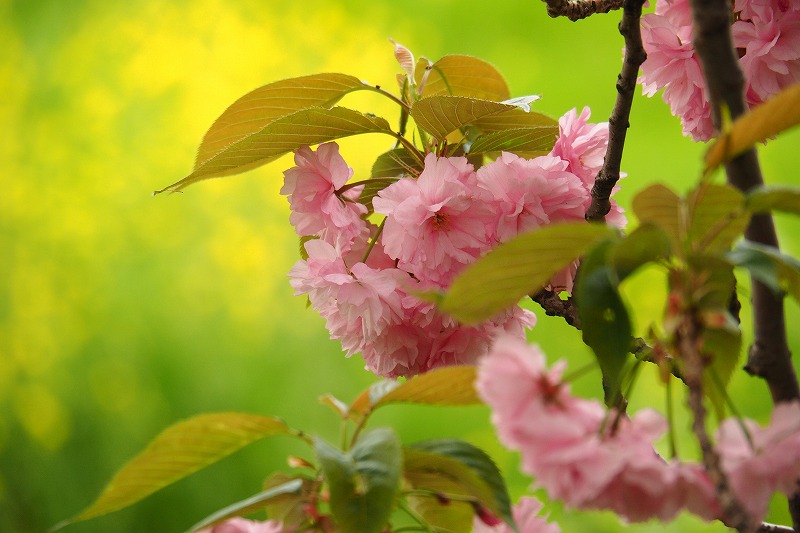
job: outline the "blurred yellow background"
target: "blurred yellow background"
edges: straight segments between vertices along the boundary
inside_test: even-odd
[[[235,99],[260,85],[283,78],[326,71],[349,73],[385,87],[394,87],[395,64],[389,37],[434,60],[448,53],[473,54],[491,62],[507,77],[513,95],[542,94],[538,109],[557,117],[572,107],[592,106],[594,121],[606,120],[613,104],[622,46],[616,13],[577,23],[547,18],[542,2],[306,0],[198,0],[192,1],[0,0],[0,435],[0,532],[41,532],[89,504],[114,471],[171,422],[205,411],[242,410],[282,416],[293,426],[335,440],[339,423],[316,399],[327,391],[347,402],[374,380],[357,357],[346,359],[302,298],[293,298],[285,274],[297,259],[297,239],[288,223],[288,205],[278,193],[289,157],[247,174],[200,183],[180,194],[151,197],[151,192],[183,177],[191,169],[197,144],[208,126]],[[128,509],[66,529],[73,532],[181,531],[212,511],[257,492],[268,471],[285,468],[286,453],[310,454],[292,442],[278,438],[259,444]],[[623,167],[628,173],[618,198],[627,207],[632,193],[651,181],[664,181],[684,191],[698,175],[702,148],[681,137],[680,127],[661,100],[637,98]],[[376,416],[375,425],[394,425],[404,442],[454,435],[489,449],[506,472],[515,499],[531,482],[516,470],[516,456],[503,451],[492,434],[486,410],[391,407]],[[592,359],[577,334],[557,320],[542,317],[530,339],[542,344],[554,359],[567,356],[576,366]],[[796,131],[762,149],[765,172],[770,181],[797,181],[796,148],[800,139]],[[566,531],[619,531],[617,518],[605,513],[566,513],[556,504],[546,506]],[[740,372],[731,388],[744,413],[764,421],[770,409],[764,386]],[[637,323],[641,331],[660,314],[661,291],[646,274],[628,286],[629,301],[647,317]],[[343,140],[344,157],[362,177],[389,141],[380,136]],[[396,120],[395,109],[375,95],[348,96],[342,104]],[[634,404],[663,407],[663,392],[646,375]],[[725,529],[682,518],[667,531],[720,531]],[[789,250],[800,253],[799,225],[781,220]],[[574,385],[580,393],[599,395],[597,375]],[[782,502],[775,502],[773,520],[786,521]],[[661,524],[643,524],[632,531],[663,531]],[[790,320],[797,323],[797,306],[791,303]]]

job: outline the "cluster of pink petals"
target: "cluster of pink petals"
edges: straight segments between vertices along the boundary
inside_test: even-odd
[[[282,524],[278,522],[271,520],[265,522],[248,520],[240,517],[235,517],[224,521],[214,526],[197,531],[197,533],[287,533]]]
[[[517,505],[512,508],[512,514],[517,525],[519,533],[560,533],[560,528],[557,523],[547,522],[546,517],[538,516],[543,506],[541,502],[537,499],[532,497],[522,497]],[[473,533],[514,533],[511,527],[504,523],[493,525],[487,525],[485,521],[476,516],[473,522]]]
[[[714,135],[708,92],[692,39],[692,22],[688,0],[658,0],[655,12],[642,17],[642,38],[648,57],[643,66],[639,81],[642,85],[644,94],[651,96],[664,87],[663,99],[668,103],[673,114],[681,118],[684,133],[699,141],[706,141]],[[746,93],[749,106],[755,106],[792,84],[800,81],[800,4],[791,0],[735,0],[735,10],[738,15],[732,29],[734,42],[740,53],[740,65],[747,79]]]
[[[339,153],[336,143],[321,144],[316,151],[304,146],[295,155],[296,166],[286,171],[283,192],[289,196],[292,223],[304,242],[307,258],[296,263],[289,274],[296,295],[307,295],[313,308],[324,318],[331,337],[340,341],[348,356],[360,352],[369,370],[380,376],[392,377],[416,375],[442,366],[476,363],[500,333],[521,338],[535,323],[535,316],[517,305],[476,326],[462,326],[413,295],[415,291],[446,288],[463,269],[494,246],[517,235],[554,222],[582,220],[591,198],[590,181],[600,168],[608,139],[607,124],[590,124],[588,107],[579,116],[574,109],[560,120],[561,134],[552,154],[527,160],[508,153],[476,170],[464,157],[439,157],[428,153],[420,176],[400,178],[373,197],[374,213],[386,216],[381,230],[366,219],[367,209],[357,201],[363,187],[346,186],[352,172]],[[575,264],[553,278],[552,285],[555,290],[571,290]],[[615,204],[608,220],[620,226],[626,223],[621,210]]]
[[[492,409],[492,418],[501,439],[508,446],[521,452],[523,470],[534,476],[537,485],[546,489],[550,497],[560,499],[572,507],[583,509],[607,509],[630,521],[642,521],[653,518],[668,521],[685,509],[707,520],[718,518],[720,510],[715,498],[713,485],[700,465],[664,460],[654,451],[653,444],[666,431],[666,422],[653,410],[642,410],[632,419],[609,412],[598,402],[572,396],[568,385],[562,381],[563,363],[548,368],[541,350],[517,339],[501,338],[496,340],[490,354],[481,360],[477,384],[480,395]],[[771,425],[765,429],[748,422],[748,429],[755,445],[752,449],[735,420],[724,421],[718,434],[718,448],[725,472],[730,478],[734,491],[756,520],[763,519],[770,496],[776,491],[792,494],[800,477],[800,402],[776,407]]]

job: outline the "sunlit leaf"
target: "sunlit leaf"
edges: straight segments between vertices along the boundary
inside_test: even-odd
[[[707,152],[705,158],[705,174],[709,173],[725,162],[735,157],[751,147],[756,143],[770,138],[800,123],[800,83],[796,83],[780,92],[759,106],[739,117],[732,124],[730,130],[721,135],[712,145]]]
[[[682,236],[686,230],[686,213],[680,197],[671,190],[661,184],[655,184],[644,189],[633,198],[632,207],[634,212],[642,224],[649,223],[662,229],[667,235],[671,241],[674,253],[682,254],[684,240]]]
[[[749,214],[744,208],[744,197],[741,192],[731,186],[703,183],[689,194],[687,200],[689,221],[688,238],[691,245],[694,249],[706,252],[724,251],[728,249],[734,241],[742,235],[749,221]]]
[[[546,115],[532,111],[527,112],[519,108],[515,108],[498,114],[484,117],[474,122],[471,126],[485,133],[490,133],[512,129],[534,127],[542,126],[547,127],[558,128],[558,121]]]
[[[193,532],[211,526],[232,517],[248,515],[265,508],[270,501],[279,498],[287,496],[296,497],[302,494],[302,490],[304,483],[304,479],[292,479],[282,484],[261,492],[251,497],[228,506],[210,515],[191,527],[188,531]]]
[[[378,407],[393,403],[410,403],[440,406],[462,406],[479,404],[480,400],[474,389],[474,384],[476,373],[474,366],[453,366],[436,369],[403,382],[388,380],[375,384],[357,398],[350,407],[350,413],[358,415],[362,415]]]
[[[800,214],[800,188],[786,185],[771,185],[759,187],[748,192],[746,200],[746,207],[753,213],[758,213],[776,210],[797,214]]]
[[[492,101],[460,96],[440,95],[422,99],[414,103],[411,108],[411,114],[417,125],[437,139],[442,140],[450,133],[459,129],[484,117],[513,109],[515,106]]]
[[[417,443],[404,450],[404,477],[414,488],[438,491],[443,489],[435,485],[431,486],[430,474],[436,474],[450,483],[449,493],[473,497],[486,508],[509,524],[514,524],[508,492],[503,478],[498,468],[484,451],[464,441],[453,439],[439,439]]]
[[[505,151],[516,153],[524,157],[533,157],[549,153],[553,146],[559,130],[556,126],[537,126],[539,127],[518,128],[490,133],[478,137],[472,144],[469,150],[470,154]]]
[[[777,292],[785,292],[792,296],[796,301],[800,302],[800,263],[797,259],[782,253],[776,248],[744,240],[728,253],[727,257],[734,265],[747,268],[751,275]]]
[[[324,73],[277,81],[256,89],[238,99],[217,118],[205,135],[198,149],[196,160],[195,169],[231,145],[263,128],[276,119],[296,111],[313,107],[332,107],[345,95],[356,90],[373,89],[352,75],[333,73]]]
[[[419,175],[423,168],[421,162],[412,154],[404,148],[396,148],[378,156],[371,169],[371,178],[377,178],[411,176]]]
[[[465,323],[477,323],[516,303],[524,296],[535,292],[547,284],[554,275],[581,255],[594,244],[614,234],[615,230],[605,225],[581,223],[553,224],[519,236],[500,245],[468,267],[456,279],[447,292],[438,298],[438,305],[442,311]]]
[[[330,490],[330,506],[334,517],[341,530],[347,532],[380,533],[386,525],[390,516],[395,495],[398,491],[402,467],[402,450],[399,440],[391,429],[376,429],[364,434],[351,451],[345,454],[320,439],[316,439],[315,446],[322,469]]]
[[[580,274],[577,279],[574,294],[575,300],[583,326],[582,330],[583,340],[594,351],[602,372],[606,403],[615,406],[620,390],[623,371],[628,360],[631,343],[632,330],[627,310],[619,294],[617,285],[608,266],[608,253],[613,247],[613,242],[607,241],[600,244],[590,251],[582,261]]]
[[[652,224],[647,223],[641,225],[630,234],[620,241],[611,249],[608,260],[618,281],[622,281],[642,266],[648,263],[667,259],[671,253],[671,244],[668,236],[661,228]]]
[[[178,191],[201,180],[240,173],[257,167],[295,150],[304,145],[313,145],[353,135],[368,133],[382,133],[394,136],[390,126],[385,119],[365,114],[342,107],[335,107],[330,109],[322,108],[303,109],[277,119],[255,132],[228,146],[196,167],[194,171],[183,179],[156,192]]]
[[[476,57],[461,55],[447,55],[432,64],[422,92],[423,97],[438,95],[450,95],[470,97],[496,101],[502,101],[510,98],[510,93],[504,78],[494,66]],[[419,69],[419,62],[416,71],[417,85],[422,81],[424,69]]]
[[[281,419],[243,413],[215,413],[196,416],[169,427],[154,439],[145,450],[118,471],[95,502],[74,518],[61,525],[100,516],[128,506],[140,500],[164,487],[224,458],[244,447],[267,436],[279,434],[293,434],[290,429]]]

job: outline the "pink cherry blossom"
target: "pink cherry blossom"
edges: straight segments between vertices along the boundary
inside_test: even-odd
[[[588,123],[591,113],[589,107],[584,107],[579,116],[574,108],[563,115],[559,120],[559,135],[550,154],[568,162],[567,170],[579,177],[586,187],[591,188],[597,174],[602,167],[609,138],[608,123]]]
[[[201,529],[196,533],[287,533],[280,522],[270,520],[265,522],[255,521],[248,520],[240,517],[235,517],[226,520],[212,527]]]
[[[519,529],[519,533],[560,533],[560,527],[555,523],[548,523],[545,516],[538,516],[544,506],[538,499],[531,497],[522,497],[519,502],[512,509],[512,514]],[[477,517],[473,520],[473,533],[513,533],[511,527],[504,523],[493,526],[488,525]]]
[[[355,201],[360,193],[360,188],[352,188],[342,193],[341,189],[354,173],[339,153],[337,143],[321,144],[315,152],[307,146],[302,147],[295,152],[295,166],[284,172],[285,182],[280,193],[287,195],[291,206],[290,222],[300,236],[309,236],[316,235],[332,243],[347,249],[355,238],[362,237],[367,230],[366,222],[361,218],[367,211],[365,206]]]
[[[486,206],[476,195],[476,188],[470,183],[473,179],[472,166],[468,164],[465,158],[439,158],[430,153],[425,160],[425,168],[417,179],[404,178],[382,190],[372,201],[376,212],[387,215],[381,241],[386,253],[398,260],[398,266],[412,274],[421,281],[443,286],[449,285],[456,274],[488,248],[489,244],[487,229],[490,225],[491,213]]]

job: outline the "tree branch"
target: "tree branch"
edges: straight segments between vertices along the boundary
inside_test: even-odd
[[[595,180],[591,193],[592,201],[584,217],[590,221],[602,221],[611,208],[610,196],[615,185],[619,179],[622,156],[639,69],[647,56],[643,47],[640,28],[640,18],[644,0],[624,0],[622,18],[619,24],[619,31],[624,38],[625,46],[623,65],[616,84],[617,98],[609,122],[609,140],[603,165]]]
[[[547,5],[547,13],[551,18],[566,17],[573,22],[590,16],[597,13],[606,13],[610,11],[620,9],[623,4],[623,0],[544,0]]]
[[[744,95],[744,78],[731,37],[731,7],[726,0],[690,0],[693,19],[694,45],[700,59],[708,87],[715,126],[719,129],[722,106],[729,110],[733,120],[747,111]],[[751,277],[754,326],[754,342],[750,349],[746,371],[765,379],[775,402],[787,401],[800,398],[800,389],[792,363],[787,340],[783,301],[783,297]],[[755,149],[751,149],[730,161],[726,166],[728,182],[742,191],[747,191],[764,183]],[[755,215],[745,232],[746,239],[778,248],[778,241],[772,217],[768,215]],[[800,530],[800,496],[796,494],[790,500],[790,509],[796,530]]]

